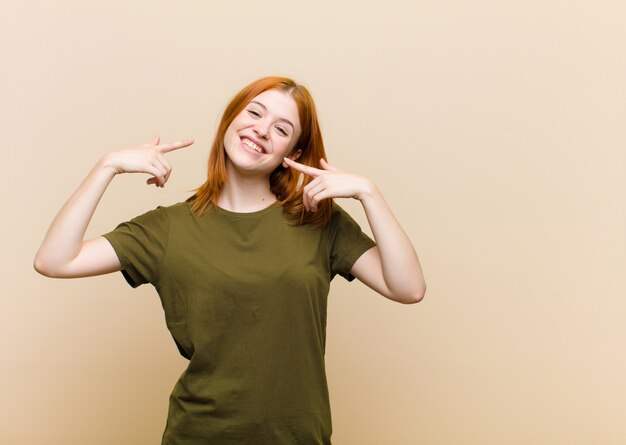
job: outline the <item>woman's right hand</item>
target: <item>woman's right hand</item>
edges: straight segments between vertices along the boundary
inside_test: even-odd
[[[114,174],[125,173],[147,173],[153,176],[147,180],[147,184],[154,184],[159,187],[163,187],[169,178],[172,168],[163,155],[168,152],[188,146],[194,143],[193,138],[166,144],[159,144],[160,140],[158,134],[148,143],[136,148],[119,150],[108,153],[101,160],[103,167],[112,169]]]

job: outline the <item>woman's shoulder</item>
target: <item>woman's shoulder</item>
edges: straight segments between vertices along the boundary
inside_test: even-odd
[[[191,206],[187,201],[180,201],[170,204],[160,205],[156,208],[158,208],[165,213],[170,217],[179,217],[190,216],[192,215]]]
[[[335,220],[339,219],[344,218],[347,216],[350,217],[350,215],[343,207],[339,205],[336,201],[332,200],[331,209],[331,220]]]
[[[170,204],[159,204],[153,207],[141,214],[134,217],[133,220],[152,220],[156,221],[159,220],[166,221],[187,216],[191,214],[191,211],[187,203],[183,201]]]
[[[168,205],[162,206],[165,208],[169,211],[185,211],[190,210],[191,206],[189,202],[185,201],[180,201]]]
[[[331,213],[328,226],[331,231],[341,230],[347,226],[358,227],[359,225],[353,216],[341,206],[333,200],[331,208]]]

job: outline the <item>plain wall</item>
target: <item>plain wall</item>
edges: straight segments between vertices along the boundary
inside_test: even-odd
[[[116,176],[100,203],[85,237],[92,238],[151,208],[183,200],[205,179],[209,147],[221,112],[232,95],[250,81],[265,75],[287,75],[308,86],[316,101],[331,165],[368,177],[376,183],[419,254],[428,288],[422,303],[405,306],[382,297],[358,281],[333,280],[329,297],[326,359],[336,445],[423,444],[622,444],[626,442],[626,128],[626,4],[622,1],[429,1],[259,2],[51,1],[3,2],[0,11],[0,85],[2,250],[0,443],[16,445],[158,444],[165,425],[169,394],[186,364],[168,333],[156,291],[149,284],[132,290],[119,273],[73,280],[50,279],[36,273],[31,263],[53,218],[100,157],[110,150],[140,146],[159,133],[163,142],[195,137],[195,145],[167,155],[174,169],[165,190],[145,185],[146,174]],[[370,235],[364,211],[356,200],[338,199]]]

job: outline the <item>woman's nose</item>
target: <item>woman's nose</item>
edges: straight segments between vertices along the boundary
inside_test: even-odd
[[[260,137],[267,137],[267,136],[269,132],[269,123],[260,122],[255,126],[254,130],[256,134]]]

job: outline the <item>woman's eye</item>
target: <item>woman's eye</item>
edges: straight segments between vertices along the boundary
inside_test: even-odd
[[[249,113],[255,116],[259,117],[260,115],[260,113],[259,113],[254,110],[248,110]]]
[[[287,135],[287,132],[281,127],[277,127],[277,130],[282,134],[285,136]]]

